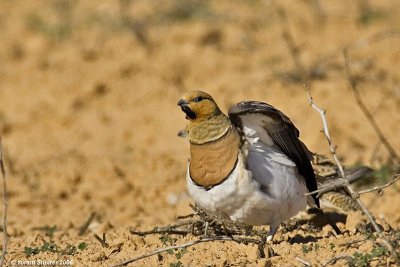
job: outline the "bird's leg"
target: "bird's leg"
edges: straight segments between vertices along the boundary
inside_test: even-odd
[[[258,248],[260,255],[261,258],[265,258],[266,256],[269,258],[274,256],[277,255],[274,251],[271,245],[272,245],[272,240],[279,227],[279,225],[277,226],[272,225],[270,228],[268,236],[266,238],[264,234],[261,236],[261,240],[259,244],[258,243]],[[266,249],[267,255],[265,254],[265,247]]]
[[[272,240],[277,231],[279,227],[279,224],[278,226],[272,225],[270,227],[269,233],[267,238],[267,242],[269,241],[273,241]]]
[[[209,233],[210,224],[211,226],[214,222],[215,225],[215,220],[209,217],[210,218],[204,218],[203,223],[204,221],[204,233],[203,237],[205,238],[210,236]]]
[[[208,237],[208,232],[209,222],[207,221],[205,221],[205,226],[204,230],[205,228],[204,233],[204,237]]]
[[[253,227],[254,226],[245,226],[245,235],[247,236],[251,236],[252,235]]]

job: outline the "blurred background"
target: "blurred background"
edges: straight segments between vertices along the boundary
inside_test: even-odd
[[[246,1],[174,0],[110,0],[106,1],[70,0],[0,0],[0,127],[8,176],[10,255],[25,259],[24,248],[39,246],[49,237],[43,227],[56,227],[53,238],[60,247],[85,241],[89,246],[77,262],[90,265],[97,259],[97,254],[90,259],[90,250],[100,245],[90,234],[79,235],[77,230],[94,214],[88,229],[94,233],[113,232],[114,243],[132,240],[131,250],[138,249],[128,231],[129,227],[148,229],[173,222],[175,217],[189,212],[185,175],[188,156],[188,143],[176,134],[187,125],[183,114],[175,103],[189,90],[203,90],[211,94],[225,113],[233,103],[244,100],[257,100],[271,104],[288,115],[301,132],[301,138],[311,151],[330,156],[319,115],[309,105],[303,82],[309,80],[314,101],[320,108],[325,109],[333,141],[338,147],[337,154],[345,165],[363,164],[377,169],[378,182],[384,182],[393,167],[393,158],[387,151],[357,104],[345,70],[343,49],[347,48],[348,66],[358,86],[362,99],[395,151],[400,151],[400,6],[396,0],[325,1],[321,0]],[[376,216],[385,216],[394,228],[400,224],[400,206],[389,205],[400,201],[397,187],[381,197],[366,195],[366,202]]]

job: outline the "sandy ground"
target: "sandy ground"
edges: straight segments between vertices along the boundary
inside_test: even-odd
[[[400,7],[395,0],[371,1],[214,1],[134,1],[0,0],[0,129],[3,140],[8,180],[8,232],[10,239],[6,261],[7,265],[19,260],[71,260],[75,266],[107,266],[150,252],[163,246],[158,236],[137,237],[130,234],[129,229],[146,230],[176,222],[175,216],[190,213],[190,197],[186,194],[185,174],[188,157],[188,143],[176,135],[186,124],[183,114],[175,104],[186,91],[198,89],[211,93],[224,111],[240,100],[257,100],[269,103],[286,113],[300,130],[302,139],[312,151],[329,155],[319,116],[308,104],[306,92],[296,78],[296,66],[281,33],[289,29],[299,49],[300,62],[309,69],[316,66],[311,90],[316,104],[326,110],[333,141],[337,144],[339,158],[347,165],[360,163],[377,168],[390,163],[390,157],[356,103],[345,74],[341,49],[346,45],[362,40],[368,40],[349,50],[350,68],[358,78],[362,97],[395,150],[400,151],[400,36],[387,34],[375,40],[368,37],[400,26]],[[354,226],[362,219],[356,212],[337,225],[346,233],[337,237],[331,235],[328,225],[319,231],[309,232],[303,229],[286,232],[281,227],[272,246],[276,256],[260,259],[255,246],[225,242],[206,243],[190,247],[180,260],[166,253],[136,262],[135,266],[168,266],[181,263],[185,266],[302,266],[296,256],[318,266],[337,254],[371,253],[373,242],[367,241],[347,248],[338,245],[365,237],[363,233],[354,233]],[[400,230],[400,202],[399,187],[384,189],[384,194],[373,193],[363,196],[364,201],[383,226]],[[40,248],[47,242],[55,243],[59,250],[76,247],[70,255],[48,251],[28,256],[26,250]],[[100,236],[105,233],[109,247],[104,249],[94,237],[94,233]],[[87,231],[79,236],[79,228],[95,213]],[[177,237],[177,245],[197,238],[191,236]],[[307,251],[303,248],[317,244],[320,248]],[[286,19],[278,14],[286,13]]]

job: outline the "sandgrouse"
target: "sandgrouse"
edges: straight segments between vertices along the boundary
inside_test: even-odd
[[[317,190],[317,181],[311,164],[312,154],[299,139],[299,132],[287,116],[269,104],[255,101],[243,101],[231,107],[228,113],[229,117],[224,114],[210,95],[201,91],[193,91],[184,95],[178,104],[190,122],[185,131],[190,142],[190,159],[186,179],[189,193],[196,203],[208,214],[222,219],[226,219],[242,225],[252,226],[259,225],[269,225],[270,229],[267,241],[271,240],[282,222],[295,215],[300,211],[306,209],[307,204],[311,207],[319,208],[319,200],[315,194],[310,197],[305,193]]]

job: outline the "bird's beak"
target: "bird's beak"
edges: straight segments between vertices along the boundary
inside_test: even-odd
[[[179,130],[178,135],[180,137],[187,138],[188,134],[187,130],[184,129],[180,131]]]
[[[196,119],[196,114],[192,111],[188,105],[190,103],[182,99],[178,101],[177,105],[179,105],[184,113],[186,114],[186,119]]]
[[[188,105],[190,103],[188,102],[183,99],[182,99],[178,101],[177,105],[181,106],[181,107],[185,105]]]

